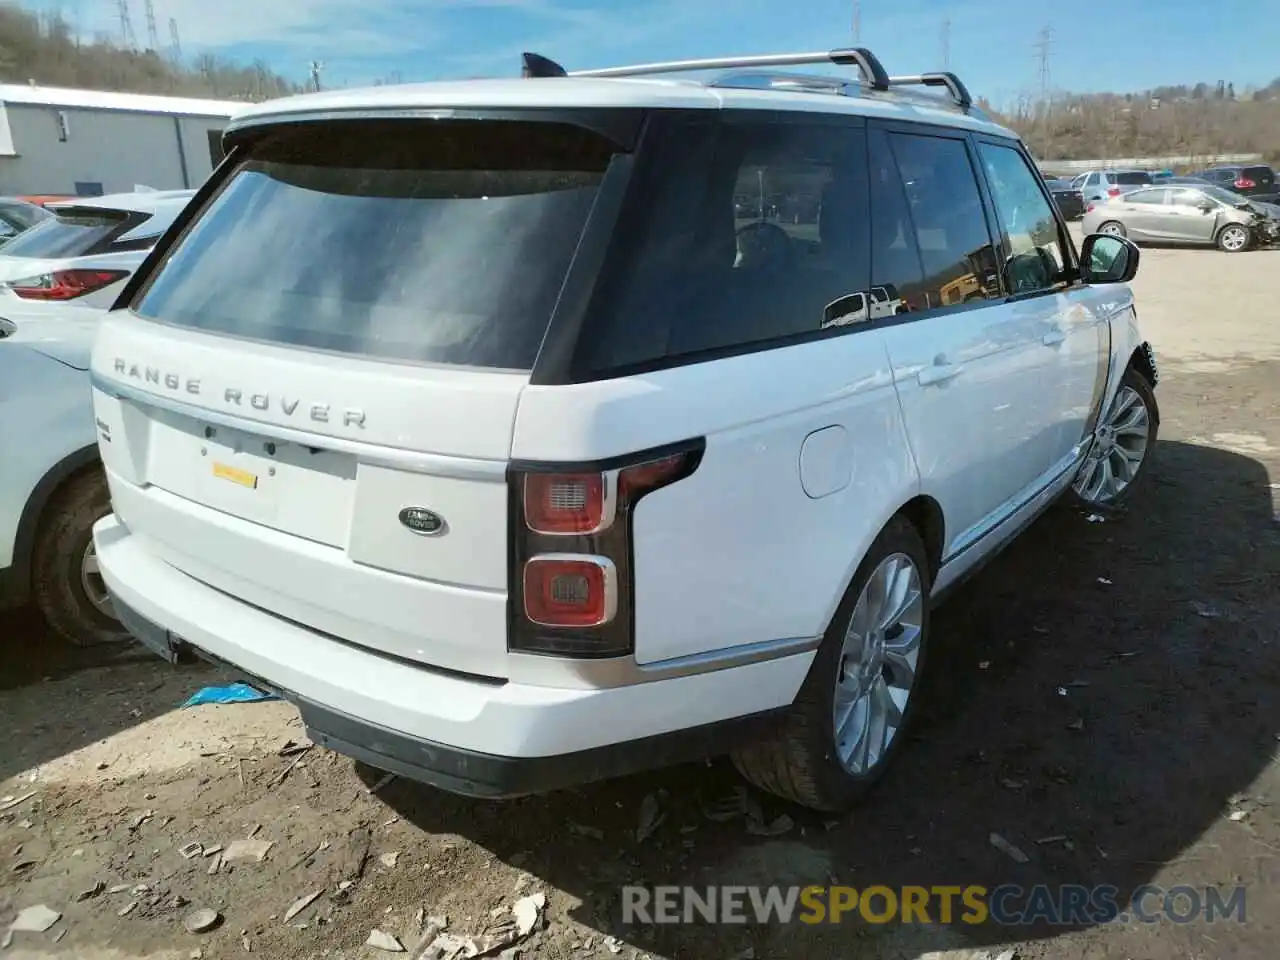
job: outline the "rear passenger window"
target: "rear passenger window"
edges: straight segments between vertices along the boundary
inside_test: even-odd
[[[872,283],[894,290],[895,312],[930,310],[1000,296],[995,256],[975,175],[964,141],[940,137],[893,133],[873,141],[871,178],[873,191]]]
[[[1013,148],[982,142],[979,149],[992,193],[1008,256],[1004,269],[1007,289],[1012,293],[1027,293],[1053,288],[1062,278],[1065,262],[1059,228],[1052,206],[1040,189],[1023,155]]]
[[[591,334],[582,338],[574,366],[579,375],[598,374],[677,357],[729,350],[805,335],[869,318],[865,134],[861,128],[840,124],[725,120],[653,121],[644,152],[591,306]]]

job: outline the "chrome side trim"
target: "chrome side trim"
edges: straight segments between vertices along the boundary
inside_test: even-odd
[[[939,569],[958,558],[1005,525],[1012,518],[1078,467],[1094,441],[1091,435],[1076,444],[1066,456],[1042,475],[1030,494],[1007,501],[991,514],[957,539],[958,546],[940,561]]]
[[[641,664],[632,657],[586,660],[518,653],[508,654],[509,682],[549,687],[586,689],[613,688],[686,677],[811,653],[821,644],[822,636],[763,641]]]
[[[301,445],[350,454],[362,463],[450,478],[500,483],[506,483],[507,461],[465,458],[418,452],[314,433],[254,419],[233,416],[107,379],[95,371],[90,371],[91,387],[111,397],[146,407],[159,409],[232,430],[251,433]]]

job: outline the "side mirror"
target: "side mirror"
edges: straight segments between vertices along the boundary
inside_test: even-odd
[[[1131,241],[1125,238],[1108,234],[1092,234],[1085,237],[1081,247],[1080,262],[1080,273],[1082,281],[1087,284],[1104,284],[1129,282],[1133,279],[1139,266],[1140,254],[1139,248]]]
[[[1214,204],[1208,201],[1204,201],[1197,205],[1202,213],[1208,214],[1214,212],[1216,208]]]

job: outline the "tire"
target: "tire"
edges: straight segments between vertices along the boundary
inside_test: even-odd
[[[1126,369],[1117,393],[1117,398],[1095,432],[1095,441],[1071,486],[1071,498],[1077,506],[1089,509],[1118,507],[1130,498],[1141,485],[1148,472],[1148,466],[1157,441],[1160,415],[1157,401],[1150,383],[1138,370],[1131,366]],[[1131,452],[1134,448],[1126,442],[1122,444],[1113,436],[1100,435],[1099,431],[1125,421],[1129,411],[1120,412],[1126,390],[1133,392],[1142,404],[1147,414],[1145,436],[1142,446],[1142,457],[1133,474],[1118,491],[1104,496],[1094,495],[1088,480],[1095,478],[1103,457],[1110,458],[1110,464],[1119,463],[1108,451],[1112,447],[1121,447]],[[1119,453],[1119,460],[1125,460],[1124,453]]]
[[[929,632],[929,610],[930,570],[924,545],[913,524],[898,516],[880,533],[860,565],[827,630],[804,683],[782,725],[769,738],[741,748],[731,758],[744,778],[765,791],[820,812],[844,812],[854,806],[884,775],[907,738],[903,732],[910,727],[926,661]],[[837,686],[843,671],[845,635],[863,592],[881,564],[896,556],[909,559],[919,576],[919,623],[913,680],[895,732],[875,762],[859,773],[852,773],[839,758],[835,724]]]
[[[1234,253],[1246,251],[1253,245],[1253,235],[1249,228],[1239,224],[1228,224],[1220,229],[1215,239],[1216,244],[1222,252]]]
[[[32,581],[35,604],[50,627],[65,640],[77,646],[94,646],[128,640],[130,636],[123,626],[95,603],[86,582],[85,558],[92,545],[92,525],[112,511],[104,475],[96,470],[71,478],[53,497],[45,509],[35,544]]]
[[[1123,224],[1117,221],[1107,221],[1099,225],[1097,232],[1102,234],[1106,234],[1121,237],[1127,237],[1127,230]]]

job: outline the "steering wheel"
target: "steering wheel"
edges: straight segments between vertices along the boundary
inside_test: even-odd
[[[738,255],[736,266],[750,269],[773,268],[785,265],[790,262],[794,252],[791,239],[787,232],[777,225],[766,221],[759,221],[747,225],[738,230],[736,235]]]

